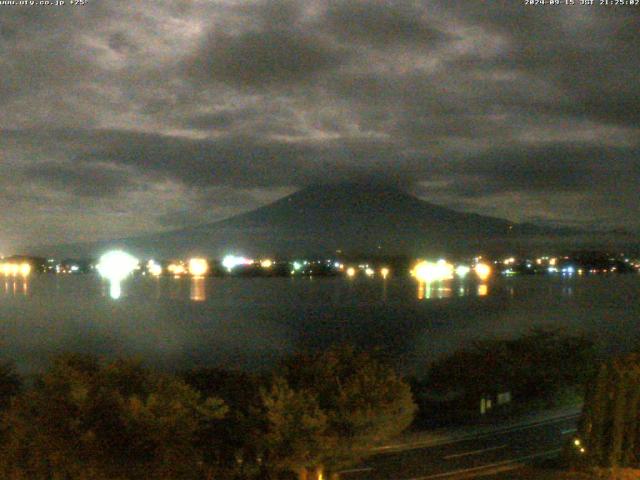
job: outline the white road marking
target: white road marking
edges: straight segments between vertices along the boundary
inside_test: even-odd
[[[515,432],[566,421],[574,418],[578,418],[581,414],[577,413],[551,419],[525,424],[506,427],[486,432],[474,434],[465,434],[457,438],[446,438],[438,440],[399,444],[376,447],[372,449],[374,451],[396,453],[400,451],[404,451],[452,444],[470,440],[475,440],[505,433]]]
[[[573,429],[569,429],[561,430],[561,434],[564,435],[577,432],[577,429],[575,428],[571,428]]]
[[[443,457],[445,459],[450,459],[479,454],[490,451],[493,451],[505,448],[508,446],[505,444],[503,445],[471,451],[448,455]]]
[[[357,468],[339,471],[340,472],[336,472],[341,475],[344,474],[354,473],[371,471],[375,469],[368,467],[364,467],[362,468]]]
[[[520,457],[517,458],[480,466],[470,468],[462,469],[431,475],[419,477],[415,477],[406,480],[428,480],[449,477],[462,474],[477,472],[488,469],[508,466],[511,465],[516,469],[518,462],[553,455],[551,454],[561,453],[562,448],[555,449]]]

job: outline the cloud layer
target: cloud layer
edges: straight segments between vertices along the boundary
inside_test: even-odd
[[[138,2],[107,0],[80,7],[0,6],[0,220],[3,226],[0,253],[33,243],[120,237],[216,220],[259,206],[307,184],[369,178],[388,181],[413,190],[424,198],[460,209],[542,223],[640,229],[639,181],[640,55],[635,36],[640,29],[640,10],[633,7],[568,6],[534,7],[511,1],[494,2],[445,0],[403,1],[244,1]]]

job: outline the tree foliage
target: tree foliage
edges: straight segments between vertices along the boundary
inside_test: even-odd
[[[251,465],[259,458],[261,453],[258,448],[256,439],[261,435],[263,422],[260,388],[263,379],[253,374],[234,370],[226,370],[218,368],[200,368],[181,373],[180,377],[189,385],[205,396],[221,398],[230,409],[223,419],[209,425],[199,433],[197,442],[204,455],[204,461],[214,467],[219,476],[224,475],[232,476],[251,469],[256,470],[257,465]]]
[[[471,348],[461,350],[437,362],[430,367],[427,378],[429,388],[442,392],[459,392],[467,398],[478,399],[487,394],[495,394],[501,391],[510,391],[515,399],[551,398],[561,389],[569,386],[582,385],[591,377],[596,366],[596,350],[592,342],[583,336],[564,335],[561,330],[534,330],[529,334],[516,339],[477,341]]]
[[[348,346],[314,354],[302,354],[291,357],[283,365],[269,390],[265,390],[262,395],[267,421],[264,447],[270,461],[274,461],[295,471],[312,470],[323,466],[335,470],[370,455],[372,447],[398,434],[411,424],[416,408],[409,386],[389,366],[366,353],[359,352]],[[287,447],[287,443],[295,448]]]
[[[292,389],[283,378],[278,377],[273,382],[270,388],[262,391],[261,397],[264,404],[264,411],[267,429],[260,442],[262,449],[268,453],[269,466],[277,471],[286,471],[299,472],[307,468],[321,464],[324,456],[328,453],[331,446],[331,437],[327,430],[327,416],[321,409],[313,393],[309,391]]]
[[[282,478],[297,474],[316,476],[326,468],[333,471],[369,455],[373,446],[400,432],[411,423],[415,409],[410,389],[389,366],[374,357],[350,348],[335,348],[325,352],[295,355],[285,361],[269,375],[260,376],[218,369],[199,369],[176,376],[153,373],[135,361],[121,360],[105,363],[92,356],[69,354],[55,358],[50,368],[31,385],[12,399],[2,418],[2,436],[0,440],[0,478],[92,480],[231,478]]]
[[[225,412],[225,405],[216,398],[202,398],[200,394],[176,378],[152,373],[136,362],[120,360],[107,364],[100,363],[94,356],[64,355],[55,359],[51,368],[37,380],[36,384],[15,400],[3,419],[6,434],[0,465],[5,478],[49,479],[54,478],[77,479],[187,478],[198,473],[193,469],[198,463],[201,454],[194,446],[194,438],[207,424],[222,417]]]
[[[597,375],[588,388],[580,426],[580,435],[585,447],[585,455],[590,463],[603,467],[640,467],[640,354],[634,354],[615,359],[602,365]]]

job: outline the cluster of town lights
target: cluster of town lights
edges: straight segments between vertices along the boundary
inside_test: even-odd
[[[436,262],[433,262],[424,260],[417,263],[411,271],[412,276],[422,283],[428,283],[440,281],[450,280],[454,278],[454,274],[460,278],[464,278],[473,270],[469,266],[464,265],[460,265],[456,267],[442,258]],[[473,269],[478,278],[483,281],[490,277],[492,270],[488,264],[482,263],[476,263]]]
[[[360,272],[364,273],[364,275],[371,278],[377,275],[375,269],[368,265],[360,265],[357,267],[350,266],[345,269],[343,264],[338,264],[339,271],[345,271],[347,278],[354,278]],[[388,267],[381,267],[378,273],[385,280],[387,279],[391,272]]]
[[[113,298],[119,298],[121,293],[120,283],[136,270],[142,270],[143,274],[159,276],[166,272],[174,276],[188,275],[197,279],[206,276],[210,270],[209,262],[203,258],[191,258],[187,262],[179,261],[173,262],[164,267],[159,263],[150,259],[146,264],[146,268],[141,269],[140,260],[127,253],[119,250],[115,250],[106,253],[101,257],[96,267],[99,274],[110,282],[110,293]],[[420,282],[425,284],[453,279],[455,277],[464,278],[472,272],[483,282],[491,276],[493,268],[478,257],[474,261],[473,266],[461,265],[456,266],[442,258],[435,262],[423,260],[418,262],[411,271],[412,275]],[[345,273],[348,278],[352,278],[361,273],[368,277],[373,277],[377,275],[385,279],[390,275],[389,267],[383,267],[378,271],[367,264],[345,267],[342,263],[335,262],[335,268]],[[271,269],[276,263],[270,259],[255,260],[235,255],[228,255],[221,262],[222,266],[230,273],[237,266],[257,265],[265,269]],[[7,275],[29,275],[32,267],[27,263],[0,263],[0,273]],[[296,262],[292,263],[292,274],[301,270],[308,262]]]
[[[30,264],[25,262],[18,263],[10,262],[0,263],[0,272],[5,276],[21,276],[25,277],[30,275],[32,268]]]

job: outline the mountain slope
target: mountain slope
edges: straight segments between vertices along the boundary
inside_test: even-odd
[[[311,186],[263,207],[219,222],[174,231],[111,242],[101,242],[88,248],[94,254],[110,245],[117,245],[131,249],[141,255],[172,256],[190,254],[218,256],[233,252],[251,255],[327,255],[340,251],[345,254],[435,254],[471,252],[482,250],[500,249],[541,237],[557,236],[568,232],[527,225],[517,224],[501,219],[455,211],[423,201],[395,188],[350,183],[350,184]]]

